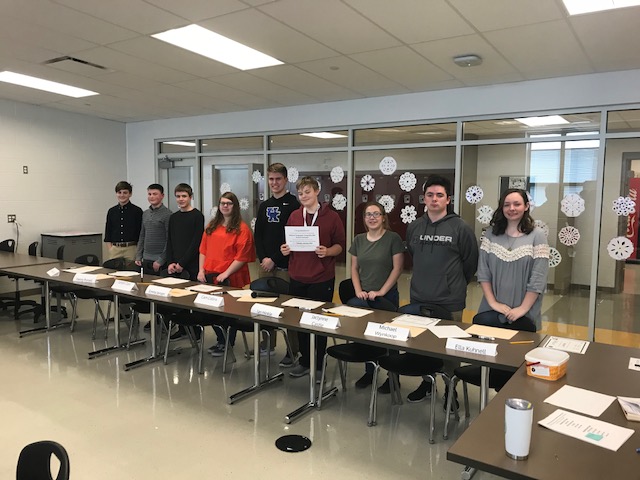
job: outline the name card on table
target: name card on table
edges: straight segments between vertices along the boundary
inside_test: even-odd
[[[76,273],[73,278],[73,282],[75,283],[94,284],[98,282],[98,275],[94,274],[84,273]]]
[[[252,314],[265,316],[273,318],[280,318],[284,310],[283,308],[275,307],[269,305],[265,305],[260,303],[254,303],[250,310]]]
[[[122,280],[116,280],[112,285],[112,289],[125,292],[131,292],[139,290],[135,282],[126,281]]]
[[[216,307],[224,307],[224,298],[220,295],[213,295],[209,294],[199,293],[194,300],[194,303],[207,306]]]
[[[489,343],[472,341],[455,338],[448,338],[446,344],[446,348],[466,353],[470,353],[480,355],[493,356],[497,356],[497,343]]]
[[[150,295],[152,295],[162,297],[170,297],[171,288],[167,287],[164,287],[152,284],[153,285],[149,285],[145,291],[145,294]]]
[[[300,324],[303,325],[315,327],[319,327],[329,329],[336,329],[341,326],[340,323],[339,317],[319,314],[308,312],[304,312],[301,317]]]
[[[368,322],[364,335],[387,339],[389,340],[406,341],[410,338],[410,329],[404,327],[394,326],[390,324],[383,324],[372,322]]]
[[[54,277],[58,277],[60,274],[60,270],[54,267],[46,272],[48,276]]]

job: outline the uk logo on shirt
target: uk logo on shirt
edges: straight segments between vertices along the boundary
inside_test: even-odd
[[[268,222],[273,223],[278,223],[279,221],[280,211],[279,207],[267,207],[266,210],[266,214]]]

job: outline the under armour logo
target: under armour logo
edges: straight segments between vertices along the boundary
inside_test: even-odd
[[[266,212],[268,222],[272,222],[278,223],[279,221],[280,212],[279,207],[267,207]]]

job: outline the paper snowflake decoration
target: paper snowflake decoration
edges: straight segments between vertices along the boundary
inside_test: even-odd
[[[252,218],[251,223],[250,221],[250,226],[253,232],[255,232],[255,230],[256,218]]]
[[[630,257],[634,250],[634,246],[631,240],[623,236],[618,236],[610,240],[607,246],[607,250],[610,256],[616,260],[625,260]]]
[[[635,202],[629,197],[622,197],[622,196],[617,199],[613,201],[613,211],[619,216],[628,216],[635,213]]]
[[[298,169],[295,167],[288,167],[287,170],[287,175],[289,182],[294,183],[296,183],[298,179],[299,175]]]
[[[244,197],[240,199],[239,202],[240,209],[244,211],[249,209],[249,202],[248,198]]]
[[[210,212],[211,218],[215,217],[216,213],[217,215],[218,208],[219,207],[215,206],[211,208]]]
[[[336,166],[331,170],[330,175],[331,179],[334,183],[338,183],[342,181],[344,177],[344,171],[341,166]]]
[[[492,218],[494,211],[490,206],[486,205],[481,205],[477,210],[478,215],[477,216],[477,221],[482,224],[487,225],[489,224]]]
[[[567,195],[562,199],[561,204],[561,211],[569,217],[576,217],[580,215],[585,209],[585,204],[584,199],[581,198],[579,194],[572,193]]]
[[[404,207],[403,207],[400,214],[402,222],[406,224],[412,223],[412,222],[416,220],[417,217],[417,213],[416,208],[412,205],[408,205]]]
[[[346,197],[342,194],[339,193],[334,196],[332,201],[332,205],[335,210],[342,211],[346,207],[347,201]]]
[[[259,170],[255,170],[252,175],[252,178],[253,182],[257,184],[258,183],[263,180],[263,178],[262,174]]]
[[[386,213],[388,214],[394,209],[395,203],[393,198],[389,195],[382,195],[378,201],[384,208]]]
[[[535,201],[529,192],[527,192],[526,191],[529,204],[529,211],[531,214],[536,207]]]
[[[399,185],[401,189],[407,192],[411,191],[415,188],[417,181],[415,174],[411,172],[405,172],[400,176],[399,181]]]
[[[552,247],[550,247],[549,254],[549,266],[550,268],[554,268],[561,263],[562,259],[562,257],[560,253],[556,248]]]
[[[369,191],[373,190],[375,186],[375,180],[371,175],[367,174],[362,177],[362,178],[360,182],[360,185],[363,190],[368,192]]]
[[[544,222],[540,220],[535,220],[534,223],[535,227],[537,227],[541,229],[548,238],[549,233],[549,229],[548,225]]]
[[[484,193],[482,189],[478,185],[474,185],[469,187],[466,191],[465,196],[467,201],[472,204],[477,204],[482,200]]]
[[[220,186],[220,194],[223,194],[227,192],[231,192],[232,190],[230,184],[226,183],[222,183]]]
[[[573,246],[577,244],[580,238],[580,234],[578,229],[572,226],[564,226],[558,234],[558,238],[563,245],[569,246]]]
[[[387,156],[382,159],[379,165],[380,171],[385,175],[392,175],[396,171],[397,167],[397,162],[393,157]]]

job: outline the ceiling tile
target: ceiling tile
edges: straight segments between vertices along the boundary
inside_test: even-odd
[[[279,103],[286,104],[290,104],[290,102],[302,102],[306,101],[312,104],[315,99],[296,91],[275,84],[267,80],[254,76],[247,72],[239,73],[215,77],[214,81],[219,84],[223,85],[254,94],[263,98],[272,100]]]
[[[448,2],[480,32],[495,30],[527,25],[566,18],[566,14],[557,0],[492,0],[488,2],[463,0],[448,0]]]
[[[205,19],[216,17],[240,10],[248,8],[247,5],[238,0],[190,0],[187,2],[181,2],[174,0],[146,0],[146,2],[154,5],[178,16],[189,20],[195,23],[197,23]]]

